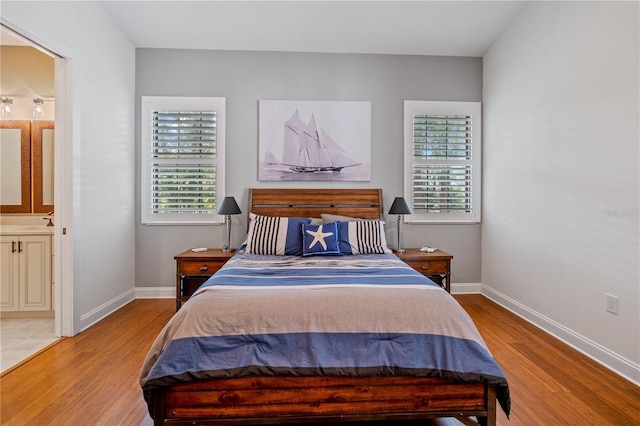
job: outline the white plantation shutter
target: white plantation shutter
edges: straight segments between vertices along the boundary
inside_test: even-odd
[[[414,213],[405,217],[407,222],[480,222],[481,109],[480,102],[447,102],[405,101],[405,196]]]
[[[218,200],[225,198],[222,193],[224,173],[224,98],[198,98],[142,97],[142,194],[142,222],[148,224],[193,223],[211,223],[217,221]]]

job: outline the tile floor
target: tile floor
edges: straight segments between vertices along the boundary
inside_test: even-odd
[[[41,349],[57,340],[54,333],[54,318],[5,319],[0,319],[0,371],[3,372]]]

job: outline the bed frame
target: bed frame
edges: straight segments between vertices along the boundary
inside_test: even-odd
[[[152,415],[155,425],[220,425],[357,422],[374,420],[399,422],[403,420],[454,417],[466,425],[496,425],[496,392],[493,386],[476,383],[464,383],[434,378],[402,376],[347,377],[257,376],[240,378],[203,380],[163,387],[153,391],[151,397]],[[257,214],[294,217],[320,217],[320,213],[326,213],[370,219],[380,219],[383,214],[381,189],[250,189],[250,210]]]

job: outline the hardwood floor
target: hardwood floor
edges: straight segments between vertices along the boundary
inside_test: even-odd
[[[482,296],[474,295],[454,296],[472,317],[489,348],[503,370],[509,382],[512,404],[511,421],[499,410],[497,421],[498,425],[640,425],[640,388],[616,375],[604,367]]]
[[[0,424],[6,425],[152,425],[138,383],[138,376],[142,361],[152,341],[174,312],[175,301],[165,300],[136,300],[79,335],[62,341],[0,379]],[[491,351],[509,379],[512,401],[512,411],[510,421],[499,409],[497,425],[640,425],[640,388],[625,380],[485,298],[478,295],[457,295],[457,299],[473,318]],[[454,419],[428,423],[442,425],[458,425]]]

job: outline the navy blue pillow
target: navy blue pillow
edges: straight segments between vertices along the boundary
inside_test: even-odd
[[[303,256],[320,255],[340,255],[341,253],[338,246],[338,228],[337,223],[329,223],[331,224],[317,225],[303,224],[302,227],[303,249]]]

